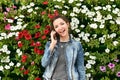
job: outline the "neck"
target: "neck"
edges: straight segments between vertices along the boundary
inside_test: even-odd
[[[69,35],[65,37],[60,37],[60,42],[68,42],[69,40]]]

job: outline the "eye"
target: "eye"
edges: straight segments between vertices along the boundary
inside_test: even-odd
[[[59,27],[57,26],[57,25],[53,27],[55,28]]]
[[[62,25],[64,25],[64,23],[59,23]]]

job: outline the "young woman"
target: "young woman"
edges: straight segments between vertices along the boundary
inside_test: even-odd
[[[52,20],[51,25],[52,23],[51,30],[52,30],[50,36],[51,34],[51,41],[48,41],[45,46],[45,49],[44,54],[41,61],[42,66],[45,67],[45,71],[43,75],[44,80],[86,80],[85,78],[85,74],[84,59],[84,55],[82,46],[80,42],[76,41],[73,39],[71,37],[69,33],[70,26],[70,22],[68,20],[65,16],[57,15],[59,16],[55,16]]]

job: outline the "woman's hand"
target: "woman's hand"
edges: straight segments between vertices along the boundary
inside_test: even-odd
[[[57,42],[56,36],[56,32],[55,31],[51,31],[51,35],[50,33],[51,37],[51,41],[50,48],[51,52],[54,48]]]

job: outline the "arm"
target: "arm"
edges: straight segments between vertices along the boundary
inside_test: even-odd
[[[50,46],[50,42],[47,42],[45,46],[44,54],[41,61],[41,65],[44,67],[49,66],[47,65],[51,63],[50,62],[52,58],[53,52],[54,54],[55,49],[54,48],[51,52]]]
[[[51,58],[54,53],[56,44],[57,42],[58,41],[54,38],[56,33],[57,32],[53,31],[51,33],[51,42],[47,42],[45,46],[44,54],[42,60],[41,61],[41,65],[44,67],[48,66],[48,64],[50,64],[52,58]]]
[[[79,48],[77,56],[77,66],[76,64],[79,75],[79,80],[86,80],[85,75],[85,71],[84,60],[84,56],[83,49],[81,44],[79,44]]]

